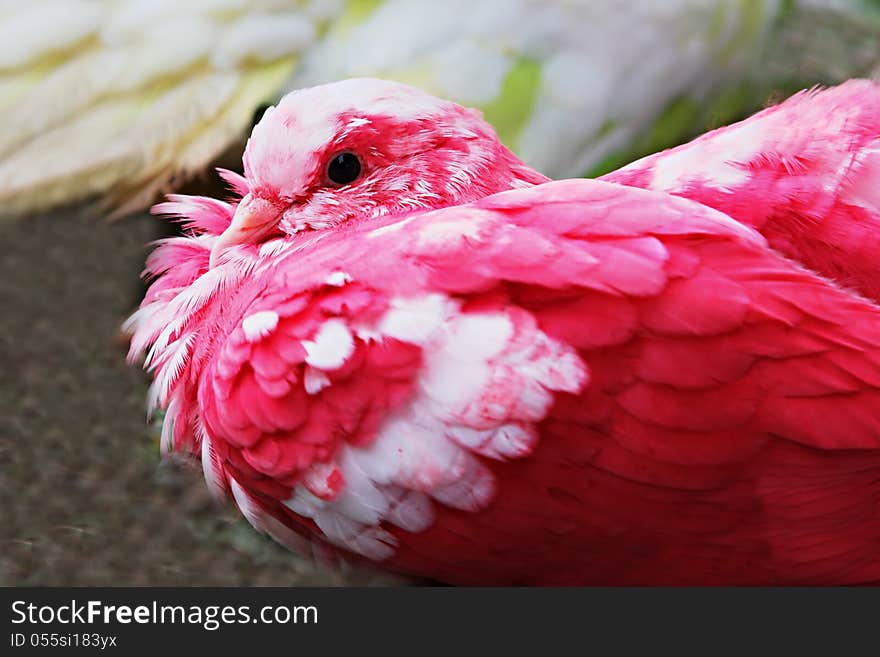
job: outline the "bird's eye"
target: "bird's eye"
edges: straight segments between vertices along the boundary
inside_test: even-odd
[[[328,165],[327,174],[329,179],[336,184],[345,185],[350,183],[357,179],[361,172],[361,163],[358,157],[354,153],[348,152],[342,152],[333,157]]]

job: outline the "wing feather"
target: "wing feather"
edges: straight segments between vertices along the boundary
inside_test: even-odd
[[[271,517],[350,552],[451,581],[554,581],[555,573],[584,549],[603,556],[602,567],[577,558],[576,581],[659,581],[688,579],[681,563],[700,563],[722,581],[765,581],[769,576],[815,582],[831,573],[828,559],[844,553],[865,564],[866,535],[880,539],[880,523],[863,515],[880,494],[880,308],[775,253],[758,233],[705,206],[661,194],[597,181],[564,181],[489,197],[477,204],[363,224],[257,264],[249,280],[207,321],[223,330],[192,360],[203,368],[187,380],[198,381],[199,409],[215,454],[237,485]],[[272,311],[278,318],[258,330],[241,326],[247,318]],[[834,522],[839,540],[824,544],[818,539]],[[526,571],[537,552],[545,555],[538,573]],[[840,486],[849,475],[866,483],[862,489]],[[799,546],[812,546],[809,557],[793,557]],[[848,576],[868,577],[868,565]]]

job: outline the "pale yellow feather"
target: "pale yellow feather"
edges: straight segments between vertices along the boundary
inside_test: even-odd
[[[249,128],[253,110],[262,103],[274,100],[295,66],[299,53],[313,43],[328,11],[325,3],[315,11],[315,3],[293,0],[198,0],[186,2],[163,0],[82,0],[71,2],[40,0],[25,6],[2,2],[0,26],[0,144],[0,217],[15,217],[83,199],[95,199],[115,209],[116,215],[148,204],[175,179],[201,170]]]

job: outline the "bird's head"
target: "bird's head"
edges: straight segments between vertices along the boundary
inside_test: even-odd
[[[237,244],[258,243],[269,238],[331,228],[352,220],[465,203],[502,190],[546,181],[545,177],[528,168],[500,143],[494,131],[477,113],[404,84],[374,79],[355,79],[294,91],[267,110],[253,131],[244,153],[244,171],[250,191],[241,199],[230,226],[213,245],[212,262],[226,249]]]

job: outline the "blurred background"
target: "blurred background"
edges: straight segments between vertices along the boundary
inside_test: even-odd
[[[594,176],[744,117],[803,88],[880,74],[880,1],[858,0],[450,0],[441,3],[427,0],[0,0],[0,492],[0,585],[378,585],[402,582],[364,569],[333,571],[284,550],[252,530],[233,508],[212,503],[196,465],[182,458],[159,459],[158,431],[145,420],[146,375],[125,363],[126,340],[119,327],[144,294],[139,275],[150,242],[177,229],[147,211],[166,191],[226,195],[212,168],[238,169],[247,133],[266,107],[289,90],[348,77],[371,76],[401,80],[482,110],[504,141],[528,163],[552,177]]]

